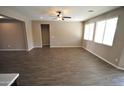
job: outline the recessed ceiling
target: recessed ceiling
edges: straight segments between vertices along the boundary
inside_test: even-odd
[[[9,6],[9,8],[15,9],[22,13],[23,13],[28,16],[29,16],[31,20],[42,20],[53,21],[57,20],[55,18],[57,14],[56,11],[62,11],[64,16],[69,16],[73,18],[69,19],[65,19],[68,21],[83,21],[90,18],[94,17],[103,13],[107,12],[116,8],[118,8],[118,6],[55,6],[57,7],[49,6]]]

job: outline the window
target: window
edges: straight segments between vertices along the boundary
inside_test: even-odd
[[[94,23],[90,23],[92,24],[89,24],[89,40],[93,40],[94,27]]]
[[[114,17],[116,18],[113,18],[101,21],[98,21],[96,24],[95,38],[94,41],[98,43],[101,43],[107,45],[112,46],[113,42],[116,29],[116,28],[118,17]]]
[[[85,26],[84,35],[84,39],[87,40],[88,40],[89,36],[89,25],[87,23]]]
[[[98,43],[102,43],[104,33],[105,25],[105,21],[100,21],[96,23],[96,28],[95,37],[94,41]]]
[[[105,32],[104,36],[103,43],[104,44],[112,46],[115,33],[116,29],[117,22],[118,18],[116,17],[117,18],[113,18],[106,21],[106,25]]]
[[[84,35],[84,39],[87,40],[93,40],[94,27],[94,23],[89,23],[91,24],[86,24],[85,26]]]

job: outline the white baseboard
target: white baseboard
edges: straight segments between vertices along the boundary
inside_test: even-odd
[[[107,63],[120,70],[124,70],[124,68],[116,65],[107,60],[100,56],[89,50],[83,47],[82,48],[94,55],[101,59]]]
[[[35,46],[32,48],[42,48],[42,46]]]
[[[42,44],[45,45],[51,45],[49,44]]]
[[[50,46],[50,48],[81,48],[83,46]],[[35,46],[27,50],[30,51],[35,48],[42,48],[42,46]]]
[[[0,49],[0,51],[26,51],[28,49]]]
[[[81,48],[83,46],[50,46],[50,48]]]

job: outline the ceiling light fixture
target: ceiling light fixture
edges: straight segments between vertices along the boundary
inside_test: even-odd
[[[56,19],[59,21],[64,21],[64,19],[70,19],[72,17],[67,16],[63,16],[63,15],[62,11],[57,11],[57,15]]]
[[[62,21],[62,17],[57,17],[58,22],[59,21]]]
[[[88,10],[88,12],[95,12],[92,10]]]

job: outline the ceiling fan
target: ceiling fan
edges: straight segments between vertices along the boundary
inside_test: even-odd
[[[63,15],[62,11],[56,11],[57,13],[57,19],[58,21],[62,21],[66,19],[64,18],[70,19],[72,17],[67,16],[63,16]]]

